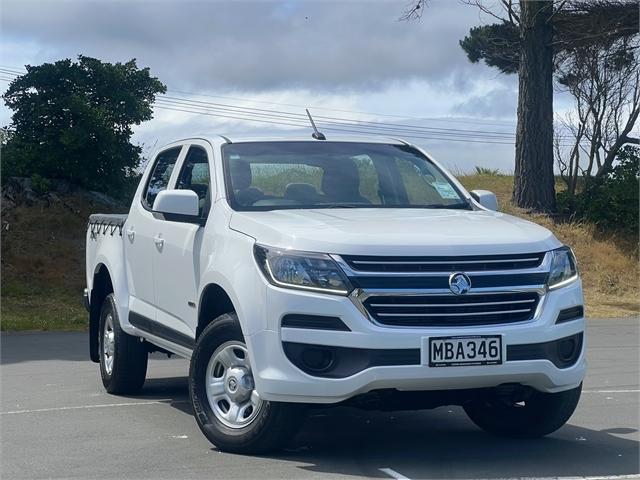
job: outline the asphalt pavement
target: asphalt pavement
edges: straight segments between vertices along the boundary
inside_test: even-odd
[[[587,352],[589,368],[579,408],[566,426],[545,439],[516,441],[494,438],[475,427],[457,406],[417,412],[376,413],[346,408],[315,410],[285,451],[274,455],[254,457],[222,453],[206,441],[196,426],[188,399],[186,360],[152,355],[144,389],[139,395],[126,397],[107,395],[102,388],[97,364],[89,362],[86,333],[7,333],[0,336],[0,478],[118,478],[179,479],[320,478],[499,479],[523,477],[613,479],[640,478],[639,456],[640,438],[640,319],[589,319]]]

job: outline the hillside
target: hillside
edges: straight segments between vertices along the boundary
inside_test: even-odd
[[[17,330],[84,329],[86,325],[86,312],[82,304],[82,293],[85,286],[84,269],[84,250],[87,219],[91,213],[113,211],[115,207],[100,200],[100,196],[86,192],[66,193],[54,193],[43,196],[35,196],[18,188],[4,188],[2,199],[1,330]]]
[[[53,329],[83,329],[86,325],[86,313],[82,305],[82,291],[85,285],[84,270],[84,250],[86,223],[89,214],[97,212],[123,211],[127,208],[108,204],[99,195],[83,192],[50,194],[38,197],[4,189],[2,201],[2,221],[1,306],[2,330]],[[523,217],[550,228],[560,240],[572,246],[577,255],[585,287],[587,315],[616,317],[638,314],[639,306],[637,291],[639,274],[637,238],[600,233],[590,224],[555,221],[544,215],[531,215],[508,204],[513,180],[510,176],[475,175],[459,177],[468,189],[480,188],[492,190],[498,195],[502,211]]]

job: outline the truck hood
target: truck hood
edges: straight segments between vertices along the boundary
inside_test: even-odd
[[[560,243],[549,230],[530,222],[498,212],[487,211],[416,209],[307,209],[303,210],[283,210],[252,212],[233,212],[230,221],[230,228],[255,238],[258,243],[281,248],[337,254],[366,255],[473,255],[541,252],[559,247]]]

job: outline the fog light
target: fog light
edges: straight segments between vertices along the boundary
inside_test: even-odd
[[[306,367],[314,371],[319,372],[327,370],[332,366],[334,359],[333,353],[330,350],[316,347],[310,347],[304,349],[302,353],[302,360]]]
[[[561,340],[558,344],[558,353],[560,357],[563,361],[567,361],[571,360],[574,356],[576,352],[576,342],[574,338],[568,338],[570,339]]]

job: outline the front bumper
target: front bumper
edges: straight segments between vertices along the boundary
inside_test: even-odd
[[[560,368],[548,359],[522,360],[508,360],[507,353],[509,346],[545,343],[579,334],[584,334],[585,322],[583,317],[556,324],[560,310],[584,304],[581,283],[579,279],[574,284],[546,293],[533,319],[518,323],[481,326],[448,327],[392,328],[373,324],[349,298],[266,286],[266,310],[246,311],[250,315],[266,315],[268,328],[247,336],[257,390],[264,399],[273,401],[315,403],[337,403],[359,394],[378,389],[393,388],[400,390],[438,390],[484,388],[510,383],[522,384],[543,392],[557,392],[577,387],[585,377],[586,368],[584,335],[577,359],[569,367]],[[370,366],[343,378],[326,378],[306,373],[294,365],[285,354],[284,343],[322,345],[352,349],[383,350],[421,350],[419,364]],[[503,363],[499,365],[429,368],[423,346],[429,336],[465,336],[470,335],[502,335]],[[350,331],[281,327],[282,318],[288,314],[321,315],[339,318]]]

